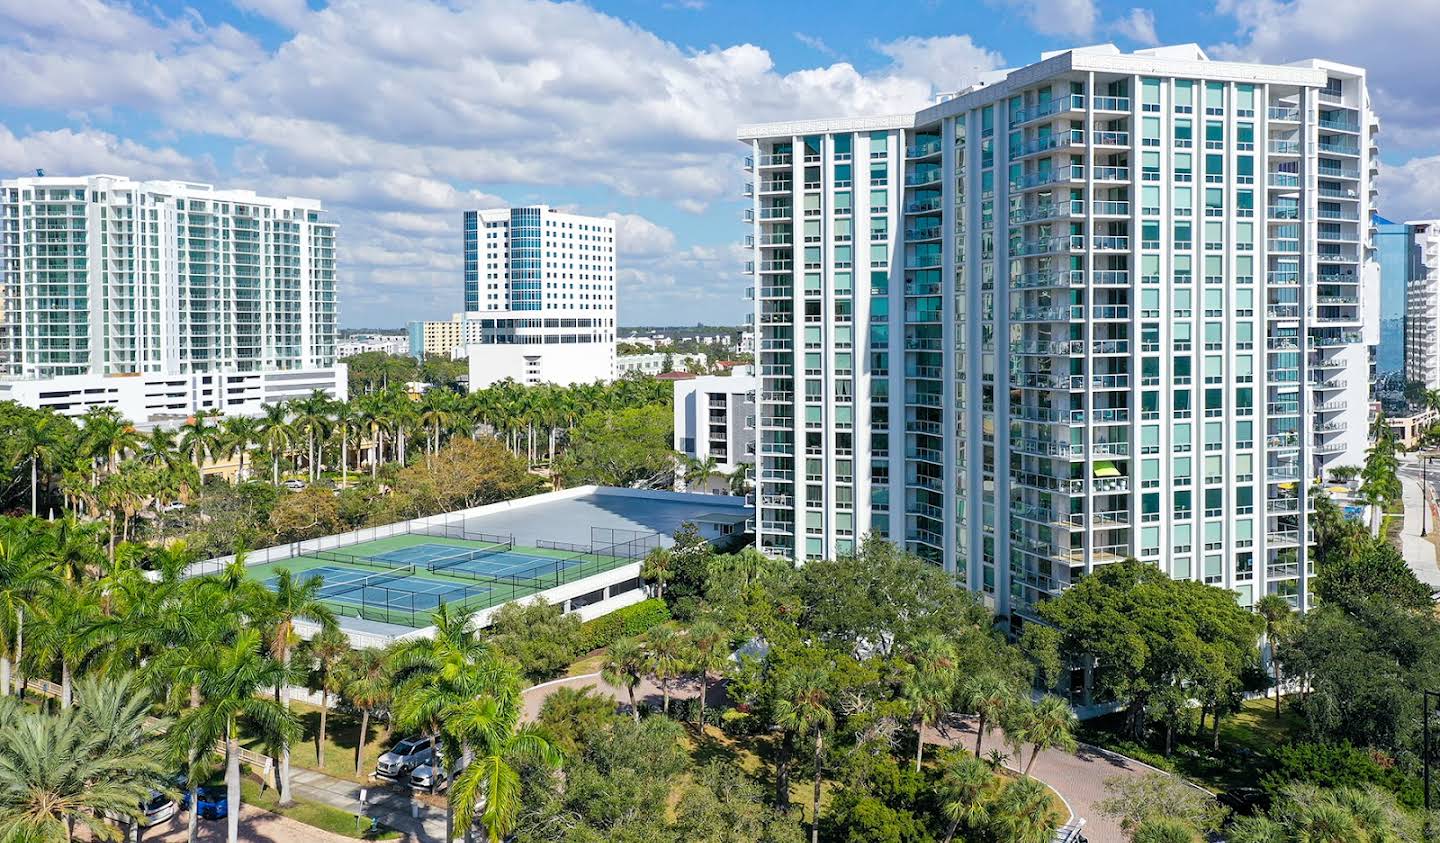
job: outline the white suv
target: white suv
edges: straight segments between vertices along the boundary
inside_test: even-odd
[[[405,780],[415,768],[430,762],[434,752],[434,739],[429,737],[414,737],[401,740],[389,751],[381,755],[377,761],[376,776],[399,780]]]

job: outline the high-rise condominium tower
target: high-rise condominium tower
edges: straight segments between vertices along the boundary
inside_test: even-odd
[[[569,384],[613,379],[615,372],[616,270],[614,220],[565,213],[543,206],[464,212],[464,244],[465,338],[472,390],[509,378],[520,382]]]
[[[346,378],[334,355],[337,316],[335,224],[324,220],[319,201],[306,199],[262,197],[249,190],[218,190],[209,185],[172,181],[137,181],[111,174],[73,177],[38,176],[0,181],[0,380],[0,396],[77,415],[92,406],[115,406],[137,423],[201,411],[252,412],[263,402],[305,395],[318,388],[343,397]]]
[[[802,560],[847,552],[866,532],[884,536],[957,573],[1002,613],[1023,617],[1093,567],[1133,556],[1184,577],[1232,588],[1243,605],[1272,592],[1307,606],[1307,494],[1329,468],[1360,463],[1366,443],[1369,351],[1377,336],[1374,273],[1368,272],[1376,126],[1361,69],[1320,60],[1277,66],[1211,61],[1194,45],[1122,53],[1109,45],[1047,54],[1035,65],[999,73],[916,114],[747,126],[738,133],[751,149],[751,232],[759,361],[758,536],[762,550]]]
[[[1376,217],[1376,240],[1382,283],[1386,288],[1403,290],[1404,310],[1403,353],[1403,371],[1406,381],[1422,384],[1426,390],[1440,389],[1440,219],[1395,223]]]

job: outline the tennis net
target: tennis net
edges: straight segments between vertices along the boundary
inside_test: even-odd
[[[364,567],[392,570],[408,569],[413,573],[414,569],[413,565],[394,560],[364,556],[331,550],[315,550],[306,555],[324,561],[339,562],[345,564]]]
[[[371,587],[386,586],[407,578],[416,573],[414,566],[407,566],[393,570],[388,573],[367,576],[357,580],[344,582],[333,585],[322,585],[321,590],[324,596],[331,597],[349,593]]]
[[[431,572],[444,571],[466,563],[513,550],[513,538],[507,538],[501,541],[496,541],[485,547],[463,552],[455,555],[432,560],[427,563],[427,567]]]

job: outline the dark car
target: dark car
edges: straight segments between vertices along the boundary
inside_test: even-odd
[[[1249,787],[1240,787],[1223,792],[1217,797],[1219,802],[1232,810],[1235,814],[1243,816],[1251,816],[1269,809],[1271,801],[1270,794],[1261,788]]]
[[[222,819],[228,817],[228,798],[227,789],[223,786],[200,786],[196,792],[199,817],[210,820]],[[189,810],[191,794],[188,790],[183,793],[180,808],[183,812]]]

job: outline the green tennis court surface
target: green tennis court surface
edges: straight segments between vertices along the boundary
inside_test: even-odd
[[[339,615],[418,628],[430,625],[430,614],[442,603],[474,612],[530,595],[617,567],[635,560],[603,553],[517,546],[507,537],[488,536],[483,540],[419,534],[405,534],[309,553],[293,558],[251,567],[247,573],[273,590],[280,568],[288,569],[299,579],[321,577],[320,598]]]

